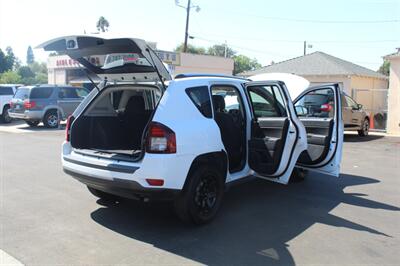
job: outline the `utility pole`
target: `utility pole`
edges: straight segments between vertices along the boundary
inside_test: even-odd
[[[184,43],[183,52],[187,52],[187,48],[188,34],[189,20],[190,12],[191,0],[188,0],[186,11],[187,13],[186,19],[185,36]]]
[[[306,41],[304,41],[304,49],[303,47],[304,53],[304,57],[306,54]]]
[[[224,57],[227,58],[227,42],[225,39],[224,52]]]
[[[191,0],[188,0],[187,5],[187,6],[180,5],[179,0],[175,0],[176,7],[177,6],[183,8],[186,10],[186,19],[185,36],[184,43],[183,52],[187,52],[187,46],[188,38],[190,38],[188,30],[189,28],[189,24],[190,10],[191,8],[195,8],[195,11],[198,12],[200,11],[200,7],[197,5],[191,5]]]

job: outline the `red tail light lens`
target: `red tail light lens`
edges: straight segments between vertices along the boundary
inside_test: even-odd
[[[73,116],[69,116],[67,120],[66,127],[66,141],[69,142],[70,140],[70,131],[71,125],[74,120],[74,117]]]
[[[151,153],[176,153],[176,138],[175,134],[171,129],[164,125],[160,123],[156,122],[151,122],[149,126],[147,141],[146,146],[146,152]]]
[[[25,100],[24,103],[24,108],[27,109],[31,109],[35,107],[36,106],[36,102],[35,101]]]
[[[164,184],[164,180],[162,179],[146,179],[147,183],[152,186],[163,186]]]
[[[328,104],[322,104],[320,110],[323,112],[329,112],[333,109],[332,105]]]

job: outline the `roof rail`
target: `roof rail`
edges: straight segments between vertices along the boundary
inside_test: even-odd
[[[194,73],[183,73],[185,74],[180,74],[176,75],[174,79],[190,78],[197,77],[211,77],[228,78],[237,79],[249,81],[250,79],[240,77],[236,76],[227,75],[219,74],[212,74]]]

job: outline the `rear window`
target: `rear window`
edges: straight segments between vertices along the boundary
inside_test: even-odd
[[[25,99],[29,97],[30,89],[26,88],[19,88],[18,90],[17,88],[16,94],[15,92],[14,98],[21,99]]]
[[[14,95],[14,93],[12,87],[10,87],[0,86],[0,95]]]
[[[204,116],[208,118],[212,118],[212,113],[210,97],[209,93],[208,88],[207,86],[201,86],[199,87],[194,87],[186,89],[186,93],[187,93],[189,97],[198,109]]]
[[[32,89],[30,96],[31,99],[41,99],[48,98],[50,97],[52,93],[54,88],[52,87],[37,87]]]

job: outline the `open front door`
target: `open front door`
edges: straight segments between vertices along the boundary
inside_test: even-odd
[[[254,171],[256,176],[277,182],[286,184],[288,182],[296,161],[300,153],[306,149],[305,129],[296,116],[293,105],[286,88],[285,83],[278,81],[259,81],[246,83],[246,90],[252,114],[250,138],[248,144],[248,163],[250,168]]]
[[[339,176],[342,153],[343,137],[343,126],[340,89],[338,84],[332,84],[323,86],[311,87],[298,96],[294,101],[296,113],[300,120],[306,128],[308,148],[300,156],[296,166],[303,168],[335,176]]]

